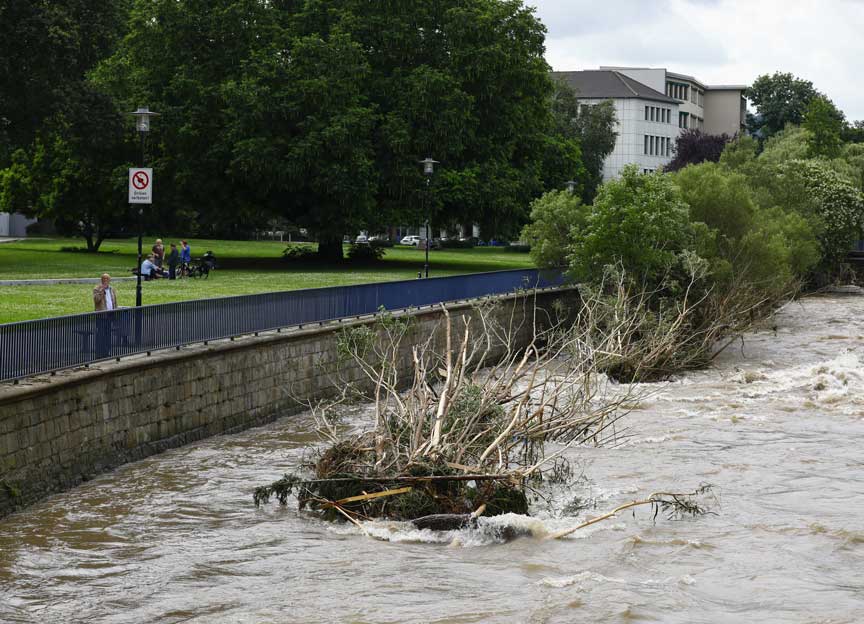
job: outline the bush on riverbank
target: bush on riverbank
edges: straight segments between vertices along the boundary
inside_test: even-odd
[[[568,232],[534,259],[542,263],[566,262],[572,276],[596,299],[597,318],[590,323],[592,331],[618,336],[602,366],[617,380],[648,381],[707,364],[730,338],[740,334],[793,295],[823,255],[811,221],[797,212],[763,207],[754,199],[747,176],[715,163],[703,163],[685,168],[676,174],[641,174],[635,166],[625,168],[620,177],[603,185],[592,207],[570,206],[554,195],[534,204],[546,208],[532,212],[537,220],[528,230],[532,232]],[[622,328],[618,320],[623,315],[638,319],[635,327]]]

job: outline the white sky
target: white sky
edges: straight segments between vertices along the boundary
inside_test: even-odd
[[[546,58],[554,70],[596,69],[601,65],[664,67],[671,71],[691,75],[707,84],[750,84],[758,75],[782,71],[809,80],[853,120],[864,118],[864,0],[524,0],[525,4],[536,7],[538,16],[548,29]]]

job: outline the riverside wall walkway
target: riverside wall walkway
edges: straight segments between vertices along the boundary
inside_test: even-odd
[[[338,333],[345,327],[375,324],[374,318],[294,331],[243,337],[103,363],[0,385],[0,517],[124,463],[138,459],[206,437],[235,432],[304,410],[308,401],[334,394],[347,381],[366,383],[361,371],[339,356]],[[531,294],[526,292],[498,297],[493,316],[501,326],[512,328],[516,346],[530,342],[535,315],[540,320],[559,313],[562,306],[576,309],[579,294],[573,287]],[[412,320],[409,338],[402,343],[401,364],[406,372],[412,368],[411,347],[433,335],[440,349],[443,344],[441,308],[428,308],[399,314]],[[447,306],[455,327],[464,318],[480,316],[471,302]],[[490,354],[490,363],[503,352],[500,344]]]

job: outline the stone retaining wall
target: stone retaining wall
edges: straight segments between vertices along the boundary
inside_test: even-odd
[[[264,335],[158,353],[27,380],[17,385],[0,384],[0,518],[51,493],[61,491],[119,465],[213,435],[236,432],[304,409],[298,401],[326,396],[335,390],[333,371],[338,366],[341,377],[361,381],[361,372],[339,359],[336,333],[346,326],[368,324],[375,321],[369,320]],[[501,297],[493,314],[500,324],[516,328],[516,344],[527,344],[531,335],[534,296]],[[428,309],[404,314],[412,318],[410,340],[405,340],[402,354],[404,370],[411,371],[411,344],[424,341],[432,333],[442,343],[441,309]],[[537,308],[550,313],[556,301],[573,307],[579,296],[574,289],[540,292],[536,298]],[[453,320],[479,314],[468,303],[448,307]]]

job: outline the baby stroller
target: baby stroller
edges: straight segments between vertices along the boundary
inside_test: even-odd
[[[209,273],[216,268],[216,262],[213,252],[208,250],[200,259],[190,262],[188,268],[188,276],[196,278],[200,277],[205,278],[209,277]]]

